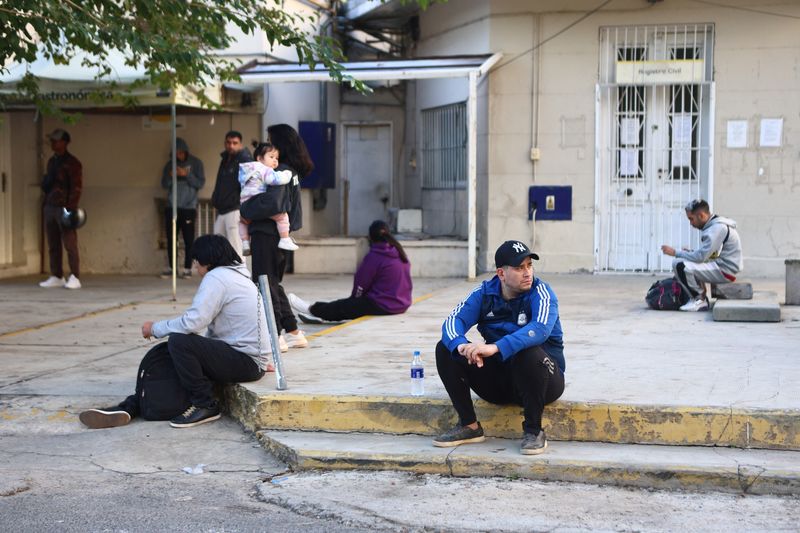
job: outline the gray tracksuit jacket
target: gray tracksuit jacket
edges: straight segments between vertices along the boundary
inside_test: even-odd
[[[160,338],[176,333],[205,335],[209,338],[223,341],[234,349],[252,357],[261,369],[265,370],[269,362],[268,356],[271,352],[268,340],[268,333],[264,310],[258,294],[258,290],[252,281],[250,273],[244,265],[213,268],[203,277],[190,307],[179,317],[154,323],[152,327],[153,337]]]
[[[717,263],[723,273],[734,275],[743,269],[741,243],[736,226],[736,222],[730,219],[713,214],[701,230],[700,247],[691,251],[680,250],[676,251],[676,257],[688,261],[698,263],[713,261]]]

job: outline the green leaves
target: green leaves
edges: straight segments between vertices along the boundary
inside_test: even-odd
[[[97,79],[112,78],[111,54],[123,53],[125,65],[144,69],[146,80],[134,83],[127,94],[118,95],[119,102],[130,105],[134,89],[149,83],[167,91],[186,86],[208,107],[215,106],[203,92],[203,87],[215,81],[238,81],[237,62],[216,54],[234,44],[235,32],[228,32],[232,26],[249,36],[260,30],[271,47],[290,47],[296,52],[299,63],[305,63],[313,70],[319,63],[328,69],[334,81],[349,83],[362,92],[370,91],[365,85],[344,75],[340,63],[344,58],[337,40],[315,33],[319,22],[319,13],[313,10],[286,12],[283,0],[9,0],[0,2],[0,66],[10,61],[33,63],[38,53],[57,64],[66,64],[79,53],[88,52],[81,65],[97,71]],[[39,93],[39,81],[29,73],[18,85],[18,97],[34,102],[42,112],[58,113],[56,107]],[[91,98],[107,96],[108,91],[99,91]],[[432,0],[417,0],[424,9]],[[8,72],[4,66],[0,71]]]

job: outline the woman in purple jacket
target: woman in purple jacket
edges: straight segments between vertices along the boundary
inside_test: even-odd
[[[291,293],[288,296],[289,302],[303,322],[317,324],[328,322],[339,322],[367,315],[383,315],[400,314],[406,311],[411,304],[412,284],[410,273],[410,264],[403,248],[391,234],[388,226],[384,221],[376,220],[369,227],[370,250],[359,266],[355,275],[352,293],[350,297],[329,302],[318,302],[311,304]]]

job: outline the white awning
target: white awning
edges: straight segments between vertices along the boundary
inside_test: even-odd
[[[128,65],[122,52],[111,49],[105,62],[110,65],[110,72],[102,75],[99,67],[87,66],[88,62],[96,61],[96,56],[80,51],[66,64],[57,64],[40,52],[33,62],[10,62],[0,74],[0,95],[7,107],[24,106],[31,103],[22,100],[18,93],[18,84],[28,72],[38,79],[39,92],[44,98],[55,102],[58,106],[69,109],[88,108],[119,107],[121,102],[114,99],[115,94],[135,96],[139,107],[176,105],[187,107],[202,107],[195,93],[182,86],[173,91],[164,92],[147,82],[149,78],[144,67]],[[212,102],[222,105],[226,108],[235,107],[224,101],[221,83],[212,83],[202,91]],[[98,101],[90,95],[99,91],[105,94],[105,101]],[[134,89],[130,86],[135,82],[144,83]]]
[[[378,81],[434,79],[463,77],[467,79],[469,94],[467,105],[468,126],[467,159],[468,237],[468,277],[472,279],[476,277],[477,241],[477,79],[485,75],[503,56],[497,52],[496,54],[368,61],[347,62],[342,64],[342,74],[361,81]],[[250,84],[297,82],[322,82],[331,80],[328,69],[318,64],[313,70],[306,65],[286,64],[256,64],[243,66],[239,71],[243,83]]]
[[[341,64],[343,68],[342,74],[363,81],[411,80],[462,77],[468,77],[471,72],[475,72],[478,76],[484,75],[501,58],[501,54],[441,57],[347,62]],[[292,82],[331,81],[329,70],[319,63],[312,71],[307,65],[258,63],[254,65],[247,65],[240,69],[239,73],[244,83],[269,83]]]

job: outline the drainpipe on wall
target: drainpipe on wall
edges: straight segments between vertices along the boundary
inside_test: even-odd
[[[540,155],[539,144],[539,100],[540,64],[541,58],[538,44],[541,28],[541,14],[533,14],[533,46],[531,72],[531,143],[531,183],[536,185],[536,174],[538,158],[534,160],[533,153],[535,148]],[[531,214],[531,240],[530,249],[534,250],[536,242],[536,234],[535,225],[535,212]]]

